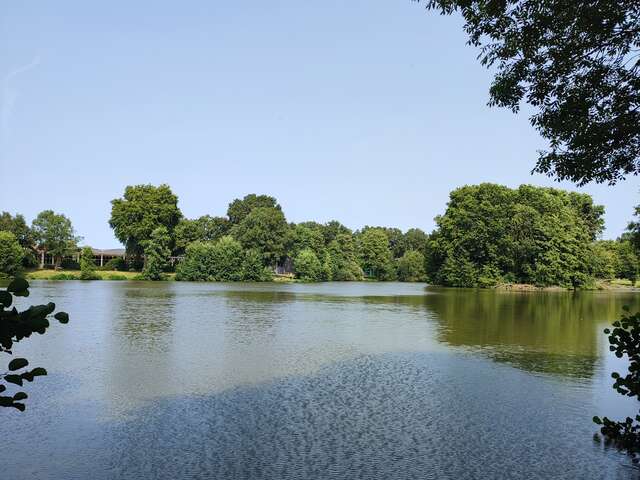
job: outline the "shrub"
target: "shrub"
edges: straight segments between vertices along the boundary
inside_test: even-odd
[[[314,282],[322,280],[323,268],[315,253],[310,248],[306,248],[301,250],[294,260],[294,267],[297,278],[298,278],[304,281]]]
[[[185,257],[176,269],[176,280],[187,281],[239,281],[243,279],[257,281],[264,279],[265,274],[261,255],[255,250],[244,251],[240,243],[230,236],[224,236],[215,242],[194,242],[187,246]]]
[[[111,259],[107,262],[101,267],[99,267],[100,270],[109,271],[128,271],[128,265],[125,259],[121,257],[116,257]]]
[[[80,259],[80,265],[81,271],[80,278],[83,280],[95,280],[101,278],[95,274],[96,267],[93,254],[93,250],[89,246],[82,248]]]
[[[127,280],[127,278],[125,275],[113,274],[109,274],[106,278],[107,280],[111,280],[118,281]]]
[[[80,265],[75,259],[71,258],[63,258],[61,261],[60,267],[63,269],[68,270],[78,270],[80,269]]]

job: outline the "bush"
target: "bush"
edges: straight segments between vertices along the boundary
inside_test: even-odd
[[[115,257],[108,261],[101,267],[99,267],[99,270],[108,271],[128,271],[128,265],[125,259],[121,257]]]
[[[7,275],[14,275],[21,270],[21,265],[24,255],[24,251],[13,233],[5,231],[0,231],[0,273]]]
[[[244,251],[240,243],[230,236],[224,236],[215,242],[194,242],[187,246],[184,260],[176,267],[176,280],[187,281],[239,281],[243,280],[260,281],[266,277],[260,254],[254,250]]]
[[[54,274],[47,278],[50,280],[77,280],[80,278],[79,277],[73,274],[60,273]]]
[[[294,266],[296,277],[304,281],[315,282],[322,280],[323,270],[322,265],[314,252],[310,248],[306,248],[301,250],[294,260]]]
[[[268,267],[263,266],[264,262],[260,253],[257,249],[250,249],[245,252],[242,267],[242,281],[262,282],[271,281],[273,280],[273,271]]]
[[[101,278],[95,274],[96,267],[93,254],[93,250],[89,247],[84,247],[81,252],[80,263],[81,272],[80,277],[83,280],[94,280]]]
[[[60,265],[61,268],[67,270],[78,270],[80,269],[80,265],[75,259],[71,258],[63,258]]]
[[[106,278],[107,280],[111,280],[118,281],[127,280],[127,277],[124,275],[113,274],[109,274]]]

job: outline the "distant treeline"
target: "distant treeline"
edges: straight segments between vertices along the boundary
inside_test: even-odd
[[[276,199],[272,196],[251,194],[231,202],[224,216],[204,216],[194,219],[184,218],[178,206],[178,199],[168,186],[137,185],[127,187],[122,198],[114,199],[109,223],[118,239],[127,247],[128,259],[114,261],[113,268],[141,269],[144,278],[161,279],[169,269],[169,256],[181,258],[176,267],[176,279],[196,281],[267,281],[276,273],[292,273],[303,281],[350,281],[368,278],[379,280],[424,281],[447,286],[470,287],[488,287],[503,283],[524,283],[545,286],[555,285],[577,288],[589,287],[597,279],[625,278],[635,282],[639,269],[638,252],[640,229],[633,221],[627,233],[617,240],[598,240],[603,230],[604,207],[594,204],[589,195],[556,189],[524,185],[516,189],[486,183],[457,189],[452,192],[444,214],[436,218],[437,228],[430,234],[416,228],[404,232],[397,228],[366,226],[354,232],[336,220],[322,224],[315,222],[289,223]],[[24,218],[3,213],[0,221],[0,269],[9,275],[17,271],[16,260],[20,251],[26,253],[18,262],[28,263],[30,249],[37,245],[63,257],[63,250],[74,248],[78,240],[67,217],[46,210],[28,228]],[[65,233],[64,237],[56,240],[41,217],[47,218],[51,230]],[[1,262],[6,251],[13,260],[13,266]]]

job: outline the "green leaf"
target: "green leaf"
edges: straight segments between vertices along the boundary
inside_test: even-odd
[[[24,278],[16,278],[11,282],[7,288],[7,291],[13,293],[17,296],[28,296],[28,292],[29,284]],[[26,295],[23,294],[26,292]]]
[[[69,322],[69,317],[67,313],[65,312],[59,312],[54,315],[54,318],[58,320],[60,323],[65,324]]]
[[[12,371],[18,370],[28,365],[28,361],[26,359],[22,358],[14,358],[9,364],[9,370]]]
[[[0,304],[1,304],[5,307],[9,307],[12,303],[12,296],[9,292],[2,290],[4,291],[0,291]]]
[[[12,383],[21,386],[23,385],[23,381],[21,376],[20,375],[10,374],[11,375],[6,375],[4,378],[6,382]]]
[[[601,419],[597,416],[594,416],[593,418],[593,422],[599,425],[603,424],[602,423]]]
[[[39,367],[35,367],[37,368],[32,369],[30,373],[33,376],[45,376],[47,375],[47,371],[45,368]]]
[[[28,398],[28,395],[24,392],[18,392],[13,396],[13,400],[16,401],[23,400]]]
[[[10,406],[12,406],[22,412],[24,412],[26,407],[25,406],[24,404],[20,403],[14,403]]]
[[[6,390],[6,386],[4,385],[0,385],[0,393],[5,391]]]

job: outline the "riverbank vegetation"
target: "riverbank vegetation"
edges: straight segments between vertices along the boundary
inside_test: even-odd
[[[29,278],[66,279],[135,279],[162,280],[170,277],[184,281],[269,281],[283,275],[307,282],[372,280],[385,281],[425,281],[442,286],[522,289],[551,287],[591,289],[621,288],[621,279],[635,286],[639,270],[640,222],[631,222],[628,231],[617,240],[602,240],[604,207],[595,204],[589,195],[552,188],[523,185],[514,189],[494,184],[466,185],[452,191],[444,213],[436,218],[436,229],[429,234],[415,227],[404,232],[397,228],[369,226],[353,231],[335,220],[323,224],[312,221],[297,223],[288,222],[281,206],[273,196],[252,194],[230,202],[225,215],[207,215],[192,219],[185,218],[178,206],[178,198],[167,185],[139,185],[127,187],[122,198],[114,199],[109,223],[118,239],[127,247],[127,257],[110,260],[103,268],[92,263],[91,248],[82,250],[79,264],[64,255],[78,251],[78,240],[69,218],[51,211],[41,212],[30,229],[22,216],[3,213],[0,220],[0,270],[8,277],[34,266],[35,247],[54,254],[56,270],[42,273],[30,271]]]

